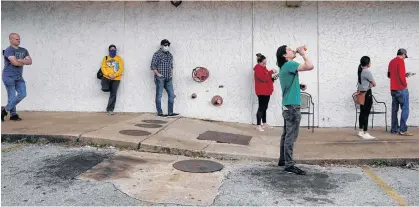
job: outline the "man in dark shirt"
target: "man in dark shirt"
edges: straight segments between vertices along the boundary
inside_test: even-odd
[[[392,113],[391,132],[406,136],[412,136],[412,133],[407,131],[408,128],[406,124],[409,114],[409,93],[406,79],[407,75],[404,60],[408,58],[406,49],[399,49],[397,53],[397,57],[393,58],[390,62],[388,68],[388,77],[390,80],[390,84],[392,99]],[[400,124],[399,126],[398,115],[399,105],[402,111],[401,115]]]
[[[154,80],[156,87],[156,93],[155,102],[158,116],[164,116],[161,106],[161,100],[163,91],[163,87],[165,89],[168,95],[168,112],[167,116],[175,116],[179,114],[173,113],[174,99],[175,96],[172,82],[173,70],[173,55],[169,52],[169,48],[171,43],[166,39],[161,41],[161,48],[154,53],[151,63],[151,69],[154,73]]]
[[[16,105],[23,100],[26,96],[26,86],[25,81],[23,78],[23,65],[32,65],[32,60],[28,52],[25,48],[19,47],[20,43],[20,36],[14,32],[9,35],[10,46],[4,50],[4,69],[2,75],[2,79],[7,91],[8,97],[8,104],[4,107],[2,107],[2,111],[1,120],[4,121],[4,117],[10,112],[10,120],[18,121],[22,120],[16,112]]]

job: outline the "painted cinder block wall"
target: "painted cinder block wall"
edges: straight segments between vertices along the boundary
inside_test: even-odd
[[[119,54],[125,61],[125,73],[120,86],[116,108],[116,112],[155,112],[154,98],[155,87],[149,66],[153,54],[158,48],[161,39],[168,38],[172,43],[171,51],[174,57],[175,110],[184,116],[242,123],[254,123],[257,101],[253,87],[253,69],[256,53],[261,52],[269,58],[268,67],[276,68],[275,51],[281,45],[286,44],[294,47],[304,44],[308,45],[308,53],[315,66],[314,71],[301,73],[301,82],[306,83],[315,103],[315,125],[322,127],[352,127],[356,118],[351,95],[355,90],[357,65],[363,54],[372,57],[372,69],[378,85],[373,91],[377,98],[387,103],[390,122],[391,100],[388,80],[386,76],[387,66],[399,47],[405,47],[412,58],[406,60],[407,71],[419,71],[419,2],[304,2],[300,8],[287,8],[284,2],[191,2],[185,1],[177,8],[166,2],[2,2],[1,14],[2,22],[2,49],[8,46],[8,34],[15,31],[21,35],[22,46],[28,49],[33,59],[33,65],[25,67],[24,74],[27,84],[28,97],[18,106],[18,110],[53,111],[76,111],[99,112],[105,110],[109,94],[100,91],[100,82],[95,77],[101,61],[111,43],[117,45]],[[417,76],[408,80],[410,93],[410,114],[408,125],[419,126],[419,93]],[[269,105],[268,120],[272,125],[282,125],[280,84],[276,81],[274,94]],[[211,76],[206,82],[198,83],[191,80],[191,70],[198,66],[208,67]],[[224,104],[220,107],[211,106],[210,100],[215,94],[224,97]],[[376,116],[374,122],[378,126],[384,126],[384,116]],[[2,106],[7,102],[7,94],[2,83]],[[163,96],[163,108],[167,111],[167,96]],[[197,93],[197,99],[189,98],[192,93]],[[304,116],[301,125],[307,125],[307,120]]]

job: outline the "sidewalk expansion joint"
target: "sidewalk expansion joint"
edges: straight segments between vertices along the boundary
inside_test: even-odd
[[[141,143],[153,137],[163,130],[177,121],[183,117],[179,117],[177,118],[172,122],[163,127],[155,133],[151,135],[145,139],[139,142],[138,147],[139,150],[141,146]]]

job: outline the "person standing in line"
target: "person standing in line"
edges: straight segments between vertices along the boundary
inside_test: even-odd
[[[407,82],[406,77],[408,77],[410,73],[406,73],[405,64],[404,59],[408,58],[406,49],[401,48],[397,52],[397,57],[393,58],[390,62],[388,66],[388,77],[390,80],[390,85],[392,100],[391,133],[397,133],[404,136],[413,136],[413,134],[409,131],[406,123],[409,115],[409,94]],[[401,112],[400,126],[399,124],[398,115],[399,107],[401,107],[402,113]]]
[[[169,48],[171,43],[166,39],[161,41],[159,50],[155,52],[152,58],[151,65],[151,69],[154,73],[154,81],[156,86],[156,90],[155,103],[158,117],[159,116],[175,116],[180,115],[173,112],[174,102],[174,90],[172,81],[173,73],[173,55],[169,52]],[[165,89],[168,95],[168,114],[164,115],[161,106],[161,100],[163,91],[163,87]]]
[[[16,111],[16,107],[26,96],[26,83],[23,77],[23,65],[32,65],[32,59],[29,54],[28,50],[22,47],[19,47],[20,43],[20,36],[16,33],[11,33],[9,36],[10,46],[6,48],[3,52],[4,58],[4,69],[2,75],[2,79],[7,91],[8,97],[8,104],[2,108],[1,120],[3,121],[10,111],[10,120],[19,121],[23,120],[19,116]]]
[[[276,73],[276,70],[268,70],[266,67],[267,61],[265,56],[260,53],[256,54],[257,58],[257,63],[254,68],[255,91],[258,98],[258,105],[259,103],[258,110],[256,115],[257,121],[257,130],[264,131],[264,128],[273,128],[267,124],[266,117],[266,112],[269,104],[270,96],[272,95],[274,88],[273,83],[274,79],[272,78],[272,74]],[[263,127],[261,124],[262,121]]]
[[[366,139],[372,139],[376,138],[372,136],[368,133],[368,123],[369,117],[373,102],[372,92],[371,88],[376,86],[376,83],[370,70],[371,64],[369,56],[363,56],[360,60],[360,62],[357,73],[357,77],[358,89],[360,93],[364,94],[365,97],[364,102],[365,103],[360,105],[359,124],[359,128],[362,130],[358,134],[361,138]]]
[[[282,91],[282,99],[284,123],[283,133],[281,137],[280,152],[280,156],[278,166],[285,166],[284,171],[290,173],[294,173],[300,175],[305,175],[306,172],[295,166],[295,162],[293,160],[293,155],[294,145],[299,133],[299,129],[301,118],[300,104],[301,88],[307,88],[303,85],[300,85],[298,72],[311,71],[314,67],[311,61],[305,53],[304,47],[299,47],[295,51],[285,45],[279,47],[276,54],[277,58],[277,63],[280,69],[279,78]],[[293,61],[296,57],[296,53],[298,53],[305,59],[303,64]]]
[[[124,70],[124,65],[123,61],[121,57],[117,55],[117,50],[116,46],[112,44],[108,49],[109,55],[104,57],[102,61],[102,65],[101,70],[103,74],[102,83],[102,90],[106,91],[111,93],[110,94],[106,110],[109,115],[114,115],[114,110],[116,103],[117,93],[119,86]]]

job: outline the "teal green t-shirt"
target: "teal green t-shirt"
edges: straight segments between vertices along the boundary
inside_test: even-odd
[[[282,103],[284,106],[287,105],[300,105],[300,88],[298,72],[297,70],[300,64],[294,61],[287,61],[281,68],[279,74],[279,78],[282,91]]]

